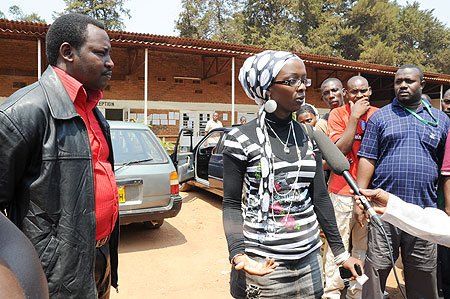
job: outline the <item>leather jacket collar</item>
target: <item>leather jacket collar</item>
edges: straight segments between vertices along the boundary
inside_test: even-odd
[[[46,97],[50,111],[54,119],[69,119],[79,116],[73,104],[62,83],[51,65],[50,64],[44,73],[43,73],[39,83],[42,87],[45,93],[47,93],[47,97]]]

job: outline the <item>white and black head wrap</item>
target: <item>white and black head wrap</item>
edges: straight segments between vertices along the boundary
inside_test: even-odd
[[[293,59],[301,60],[298,56],[290,52],[267,50],[247,58],[240,70],[239,76],[239,80],[248,97],[253,98],[258,105],[263,104],[266,99],[266,93],[269,88],[280,71],[287,62]],[[260,203],[260,209],[258,213],[258,221],[263,223],[267,222],[270,203],[274,186],[273,168],[271,156],[272,156],[272,151],[265,121],[266,112],[263,105],[258,114],[256,131],[261,148],[261,157],[260,161],[261,171],[261,177],[258,191]]]
[[[248,97],[254,99],[257,104],[260,105],[266,100],[266,91],[271,85],[273,81],[285,64],[292,59],[297,59],[301,60],[298,56],[290,52],[267,50],[266,51],[256,54],[246,59],[239,73],[239,80]]]

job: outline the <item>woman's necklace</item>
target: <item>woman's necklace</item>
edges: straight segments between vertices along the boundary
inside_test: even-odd
[[[286,196],[288,195],[295,190],[298,182],[300,173],[301,165],[299,164],[297,166],[297,173],[294,181],[289,191],[282,194],[279,193],[276,189],[277,188],[273,188],[272,197],[272,201],[273,199],[273,195],[274,193],[278,195],[279,196]],[[301,159],[301,154],[300,150],[298,146],[295,131],[293,135],[295,146],[295,147],[297,154],[297,163],[299,163],[300,163]],[[273,166],[275,163],[275,156],[272,152],[272,158],[271,156],[272,164]],[[274,171],[274,168],[272,168],[272,174],[273,179],[275,175]],[[293,129],[293,125],[291,122],[291,129]]]
[[[290,153],[290,150],[288,146],[288,143],[291,132],[293,129],[292,120],[290,123],[290,126],[288,134],[286,141],[287,142],[283,142],[276,132],[274,130],[269,123],[270,122],[266,122],[266,123],[273,133],[283,146],[284,147],[283,149],[286,155]]]
[[[272,184],[269,183],[270,187],[268,188],[272,188],[271,197],[271,202],[272,218],[274,222],[276,222],[275,218],[275,214],[273,206],[275,202],[274,197],[274,193],[280,196],[285,197],[294,192],[290,201],[287,214],[283,218],[281,222],[285,226],[289,218],[290,214],[292,205],[295,198],[299,195],[297,187],[297,184],[299,180],[301,165],[297,164],[297,173],[294,181],[291,185],[290,190],[282,194],[277,191],[273,183],[274,183],[275,172],[273,166],[271,170],[269,170]],[[301,153],[297,141],[295,131],[293,134],[294,142],[297,154],[297,159],[298,157],[297,163],[300,163],[301,159]],[[276,136],[281,143],[286,146],[288,144],[285,145],[274,131],[267,122],[266,122],[269,127]],[[290,129],[288,135],[289,139],[290,132],[295,130],[294,129],[292,121],[290,124]],[[271,159],[272,165],[276,164],[275,163],[275,156],[272,152]],[[265,137],[268,138],[268,136]]]

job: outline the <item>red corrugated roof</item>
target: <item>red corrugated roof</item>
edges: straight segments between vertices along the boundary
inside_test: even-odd
[[[181,51],[196,54],[207,54],[217,56],[232,56],[245,58],[246,57],[265,50],[265,48],[233,44],[218,41],[204,40],[167,36],[119,31],[107,31],[113,45],[121,47],[137,46],[142,47],[146,46],[154,50],[173,51]],[[393,76],[398,68],[397,67],[367,63],[304,53],[296,53],[304,60],[306,65],[319,68],[355,71],[366,73],[373,73]],[[45,38],[46,33],[50,25],[37,23],[33,23],[0,19],[0,36],[8,38],[33,40],[37,38]],[[450,84],[450,75],[425,72],[425,79],[432,82]]]

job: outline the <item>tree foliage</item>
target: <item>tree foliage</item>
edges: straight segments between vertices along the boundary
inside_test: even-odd
[[[28,22],[34,22],[46,24],[46,21],[36,13],[26,14],[24,14],[22,10],[19,6],[15,5],[9,7],[8,11],[10,18],[10,19],[19,21]],[[0,11],[0,18],[7,18],[7,15]]]
[[[124,30],[125,26],[123,21],[122,16],[130,18],[130,10],[125,8],[124,5],[127,0],[87,0],[83,1],[73,0],[64,0],[66,7],[63,12],[56,14],[59,16],[68,13],[79,13],[88,15],[104,23],[106,29],[113,30]]]
[[[191,38],[219,40],[232,40],[235,42],[240,38],[235,35],[237,28],[242,28],[242,26],[237,27],[237,25],[242,23],[242,18],[238,15],[234,15],[234,11],[239,11],[240,1],[220,0],[182,0],[183,11],[181,12],[178,20],[176,23],[176,29],[180,32],[180,36]]]
[[[399,6],[395,0],[241,0],[237,1],[227,0],[182,0],[183,9],[179,16],[176,27],[182,37],[209,39],[234,43],[245,44],[275,49],[281,49],[335,57],[380,64],[399,66],[406,63],[413,63],[423,66],[425,70],[450,74],[450,29],[433,16],[433,10],[421,10],[417,2],[409,3],[405,6]]]

